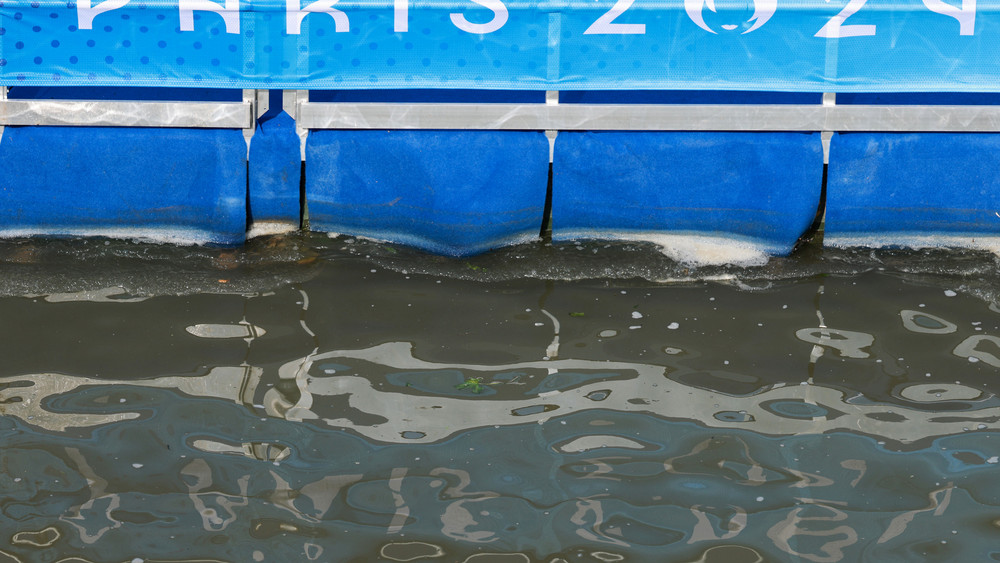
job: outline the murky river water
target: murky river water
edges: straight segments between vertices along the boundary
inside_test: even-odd
[[[471,561],[475,562],[576,561],[1000,561],[1000,261],[986,253],[801,249],[794,256],[747,268],[684,266],[641,244],[527,245],[468,260],[442,259],[367,241],[304,235],[253,242],[241,250],[183,248],[108,241],[12,241],[0,245],[0,561]]]

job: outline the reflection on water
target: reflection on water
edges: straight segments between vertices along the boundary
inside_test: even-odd
[[[520,247],[461,262],[364,241],[303,236],[260,241],[242,250],[189,249],[103,241],[9,242],[0,247],[0,317],[0,561],[566,561],[1000,561],[1000,431],[1000,298],[997,260],[986,254],[939,252],[805,251],[747,269],[677,265],[647,246],[597,243]]]

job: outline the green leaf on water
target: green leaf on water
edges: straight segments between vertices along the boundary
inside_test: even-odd
[[[585,315],[585,313],[581,312],[571,312],[568,314],[572,317],[584,317]]]
[[[481,378],[467,378],[462,384],[456,385],[456,389],[461,390],[465,390],[467,389],[473,393],[478,394],[482,392],[485,389],[481,382]]]

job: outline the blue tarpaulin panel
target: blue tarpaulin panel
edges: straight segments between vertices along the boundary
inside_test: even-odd
[[[661,233],[708,235],[747,241],[768,252],[787,255],[815,218],[820,201],[823,166],[822,148],[819,133],[634,132],[564,132],[557,136],[553,166],[552,233],[555,240]]]
[[[279,111],[260,120],[251,142],[249,153],[249,218],[251,223],[276,222],[297,228],[300,224],[301,212],[300,190],[301,174],[301,161],[300,140],[296,132],[294,120],[284,111]]]
[[[825,241],[834,244],[884,244],[897,240],[907,245],[906,237],[1000,235],[1000,174],[997,170],[997,156],[1000,152],[1000,134],[913,133],[909,134],[848,133],[833,135],[828,176]]]
[[[0,7],[0,83],[11,85],[85,85],[343,89],[426,88],[565,89],[687,89],[840,92],[871,91],[1000,91],[998,45],[1000,34],[1000,0],[898,0],[890,3],[862,0],[836,0],[781,3],[776,0],[204,0],[5,0]]]
[[[548,172],[548,142],[542,132],[496,131],[314,131],[308,136],[306,190],[310,229],[357,235],[402,243],[441,254],[468,255],[538,237],[542,221]]]
[[[7,127],[0,143],[0,235],[100,235],[236,245],[244,240],[246,223],[246,145],[240,130],[128,129],[80,127]]]

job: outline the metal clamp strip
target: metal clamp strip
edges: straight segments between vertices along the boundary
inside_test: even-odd
[[[687,104],[665,105],[522,104],[426,103],[395,104],[381,103],[320,103],[299,100],[296,108],[297,126],[306,129],[463,129],[534,130],[735,131],[914,131],[941,132],[1000,132],[1000,106],[927,106],[823,105],[703,105]]]

